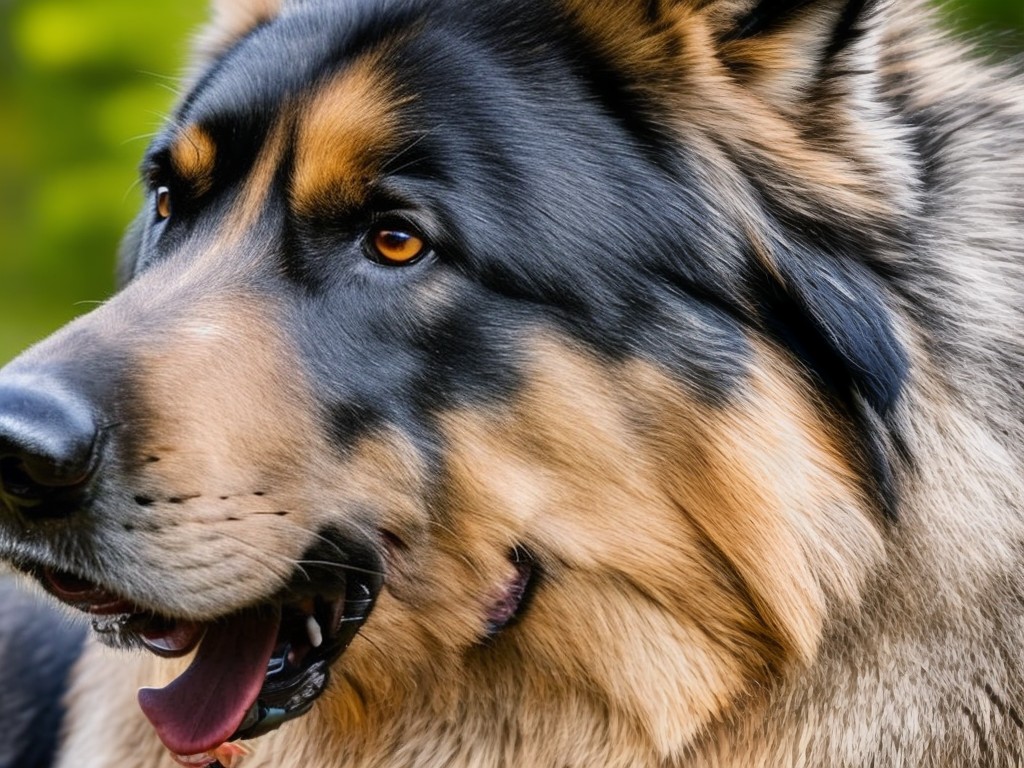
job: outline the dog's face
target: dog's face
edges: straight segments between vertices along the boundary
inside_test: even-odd
[[[434,701],[468,699],[513,680],[548,690],[550,700],[592,699],[663,753],[674,752],[753,684],[814,653],[826,616],[853,604],[880,548],[878,501],[889,491],[874,426],[899,394],[903,357],[870,275],[843,247],[846,229],[879,214],[859,193],[870,184],[829,154],[807,146],[771,103],[773,59],[742,37],[720,43],[746,5],[671,3],[669,25],[643,3],[531,2],[225,4],[201,75],[143,161],[148,197],[123,249],[123,290],[107,304],[26,354],[4,371],[0,395],[43,390],[68,413],[41,426],[77,434],[77,464],[57,478],[11,448],[3,464],[9,513],[0,540],[5,554],[74,605],[107,615],[105,634],[174,657],[199,647],[196,664],[172,688],[143,694],[142,705],[173,752],[196,754],[238,735],[253,736],[309,709],[334,677],[323,707],[355,729],[358,708],[396,709],[409,680],[429,687]],[[716,78],[723,51],[761,67],[727,81]]]

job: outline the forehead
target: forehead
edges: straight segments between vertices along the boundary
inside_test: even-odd
[[[312,2],[303,5],[249,31],[208,68],[179,109],[166,134],[153,147],[154,156],[166,154],[173,172],[199,196],[212,189],[215,178],[226,182],[245,174],[271,136],[288,136],[279,161],[289,165],[291,203],[300,214],[360,203],[366,184],[389,154],[399,149],[403,139],[400,107],[410,101],[395,75],[395,52],[412,36],[411,27],[417,16],[410,3],[397,10],[378,4],[333,3],[325,6]]]
[[[177,117],[179,121],[257,118],[283,101],[300,94],[366,53],[379,48],[411,28],[421,15],[413,2],[400,3],[365,0],[358,2],[323,2],[309,0],[289,5],[279,16],[246,32],[208,67],[180,108]]]

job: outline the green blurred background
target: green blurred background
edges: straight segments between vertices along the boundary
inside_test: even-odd
[[[120,232],[133,215],[140,198],[134,186],[138,159],[174,99],[175,78],[186,59],[189,35],[205,16],[207,0],[176,0],[151,6],[144,0],[0,0],[0,363],[111,293],[113,260]],[[981,35],[987,46],[1001,53],[1024,49],[1024,0],[960,0],[947,11],[959,27]]]

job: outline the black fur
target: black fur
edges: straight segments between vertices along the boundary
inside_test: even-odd
[[[538,329],[555,325],[610,361],[640,356],[663,367],[707,403],[726,403],[751,363],[746,329],[752,322],[792,351],[822,388],[864,431],[865,456],[888,436],[875,434],[899,397],[907,365],[870,266],[873,244],[863,237],[848,237],[826,209],[819,220],[799,220],[765,202],[764,214],[778,234],[774,245],[783,284],[767,281],[733,224],[712,207],[716,191],[699,187],[701,159],[665,133],[665,107],[645,96],[644,84],[596,49],[584,30],[570,27],[557,4],[536,4],[526,18],[514,3],[366,4],[345,13],[314,2],[243,39],[203,77],[165,136],[155,142],[146,165],[150,177],[174,184],[166,154],[176,125],[198,123],[225,149],[218,155],[215,186],[201,201],[184,194],[170,224],[150,223],[134,261],[144,268],[176,254],[235,201],[231,194],[257,154],[282,103],[308,85],[324,79],[379,42],[385,28],[393,36],[382,69],[415,99],[400,111],[410,137],[363,206],[296,218],[286,210],[287,162],[262,222],[281,269],[306,296],[293,315],[340,446],[389,422],[416,436],[424,450],[435,443],[432,411],[505,399],[518,388],[522,340]],[[376,217],[397,215],[413,220],[432,242],[432,255],[411,268],[367,270],[361,251],[362,234]],[[741,36],[765,33],[807,4],[764,2],[738,27]],[[448,296],[447,309],[426,320],[410,310],[412,292],[441,281]],[[886,496],[893,494],[891,470],[879,458],[872,470]],[[865,4],[852,1],[840,20],[846,38]],[[305,53],[302,62],[279,60],[300,39]],[[771,195],[751,179],[754,195],[769,201]],[[859,241],[864,253],[851,253],[843,242]],[[564,141],[572,135],[587,135],[587,143]]]
[[[946,114],[945,78],[921,48],[890,55],[915,21],[871,0],[761,0],[721,40],[702,42],[732,22],[705,3],[692,16],[654,0],[590,11],[584,0],[306,0],[252,30],[201,73],[192,92],[148,152],[143,170],[150,197],[123,245],[122,293],[4,370],[13,378],[76,392],[105,427],[92,433],[99,457],[72,489],[81,503],[60,521],[32,519],[20,495],[1,512],[0,555],[27,571],[68,574],[142,600],[124,633],[144,611],[216,622],[256,600],[291,606],[310,586],[328,592],[344,567],[346,589],[384,563],[402,609],[441,604],[415,594],[429,580],[420,569],[455,560],[467,538],[508,555],[519,575],[498,592],[512,613],[534,557],[546,590],[601,575],[588,617],[622,609],[602,589],[620,589],[660,611],[677,595],[631,574],[630,553],[596,542],[609,560],[569,551],[556,505],[636,531],[643,555],[654,524],[693,532],[695,549],[655,546],[685,558],[706,558],[726,597],[685,615],[705,632],[712,664],[731,664],[707,703],[666,677],[668,716],[619,699],[584,663],[566,675],[568,741],[591,739],[575,727],[588,696],[597,704],[593,742],[612,751],[620,714],[652,727],[649,758],[639,765],[775,747],[773,730],[834,756],[850,746],[886,759],[856,724],[820,735],[818,701],[890,707],[890,691],[942,724],[949,692],[999,671],[1005,689],[1017,684],[1005,663],[1013,631],[985,627],[987,605],[968,622],[948,621],[1003,590],[1019,563],[995,557],[971,587],[942,574],[956,551],[928,543],[955,529],[974,563],[1015,494],[1008,457],[961,454],[1021,443],[1018,413],[1004,407],[1021,367],[1009,298],[984,322],[963,282],[1011,274],[1015,207],[1001,194],[985,198],[997,179],[991,137],[1017,125],[995,87],[983,89],[991,101]],[[38,701],[15,679],[16,712],[34,723],[11,743],[19,762],[47,740],[65,667],[36,669],[48,690]],[[190,183],[172,163],[184,128],[196,125],[217,150],[211,172]],[[425,245],[415,260],[392,266],[369,250],[379,228],[409,229]],[[761,734],[743,722],[734,678],[768,693]],[[460,660],[491,650],[468,618],[447,641]],[[477,577],[474,558],[437,573],[455,590]],[[514,637],[509,680],[522,681],[532,637]],[[928,681],[899,673],[920,658],[951,664]],[[262,566],[289,572],[238,590],[234,579]],[[524,725],[496,718],[500,741],[529,742]],[[962,667],[957,649],[987,637],[986,657]],[[675,718],[677,696],[696,717],[692,741]],[[222,575],[204,604],[204,593],[169,588]],[[462,513],[498,509],[508,520],[462,522]],[[1003,234],[967,231],[959,207]],[[424,622],[427,660],[447,640]],[[635,636],[653,650],[660,634],[653,621]],[[994,166],[976,173],[972,203],[965,159]],[[54,653],[65,666],[76,654],[73,634]],[[0,654],[15,662],[26,654],[24,638]],[[10,437],[15,482],[25,450]],[[673,630],[665,651],[690,658]],[[992,719],[972,718],[983,746]],[[153,205],[166,186],[173,215]],[[425,737],[455,740],[443,723]],[[792,46],[793,72],[776,45]]]
[[[66,687],[70,668],[79,655],[85,632],[84,627],[71,624],[67,619],[15,588],[8,578],[0,576],[0,678],[4,679],[0,699],[0,768],[48,768],[54,756],[64,711],[61,699]]]

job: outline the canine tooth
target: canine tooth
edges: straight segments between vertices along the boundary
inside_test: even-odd
[[[313,648],[319,648],[323,642],[323,635],[322,630],[318,622],[314,616],[311,615],[306,618],[306,626],[308,637]]]

